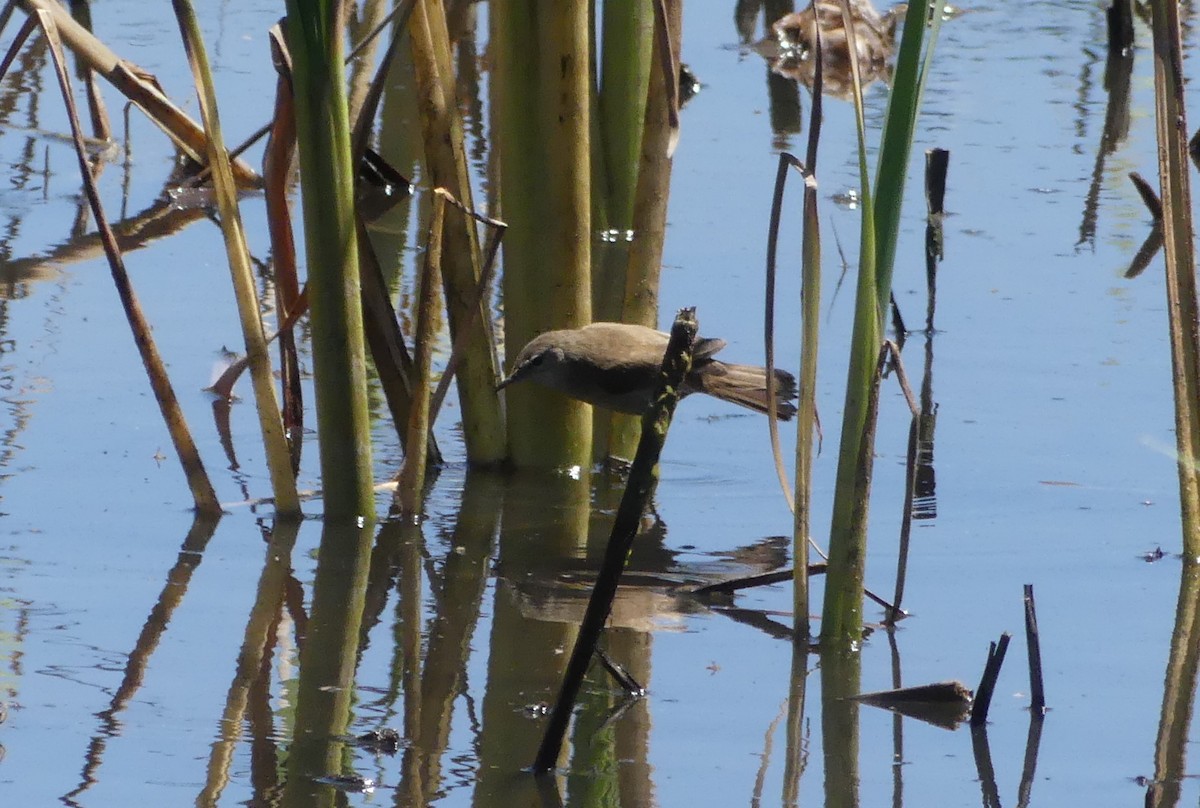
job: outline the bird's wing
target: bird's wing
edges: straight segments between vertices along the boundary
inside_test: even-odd
[[[702,360],[710,360],[721,350],[727,345],[726,341],[718,338],[704,338],[700,337],[695,341],[693,349],[693,361],[698,362]]]

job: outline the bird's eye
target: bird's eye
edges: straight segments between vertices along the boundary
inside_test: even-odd
[[[541,365],[544,359],[544,355],[539,354],[530,359],[529,365],[535,367]]]

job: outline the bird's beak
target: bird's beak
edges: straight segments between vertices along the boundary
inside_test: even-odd
[[[500,381],[494,388],[496,392],[498,392],[514,382],[515,380],[515,373],[511,374]]]

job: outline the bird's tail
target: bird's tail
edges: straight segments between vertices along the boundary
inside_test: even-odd
[[[768,412],[767,383],[766,369],[762,367],[727,363],[713,361],[705,366],[697,376],[700,382],[700,391],[721,399],[763,413]],[[774,369],[777,418],[787,421],[794,417],[797,409],[794,403],[799,393],[795,377],[785,370]]]

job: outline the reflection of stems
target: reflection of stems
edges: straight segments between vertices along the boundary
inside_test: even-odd
[[[66,45],[71,48],[78,58],[129,98],[191,158],[204,165],[207,139],[204,129],[192,120],[163,93],[154,77],[142,68],[119,57],[85,28],[73,19],[62,6],[49,0],[20,0],[18,5],[31,15],[41,12],[53,19]],[[240,160],[234,160],[233,169],[240,184],[258,185],[259,178],[252,168]]]
[[[419,731],[414,743],[423,753],[422,778],[425,788],[425,802],[432,801],[441,782],[440,766],[449,743],[454,703],[465,688],[466,666],[471,653],[471,637],[477,624],[488,579],[493,547],[492,541],[499,521],[500,479],[487,473],[473,472],[467,475],[452,542],[455,551],[448,554],[443,568],[442,585],[434,592],[436,611],[431,623],[421,686],[423,706]]]
[[[183,543],[177,562],[168,573],[166,582],[129,655],[122,680],[107,709],[97,715],[101,720],[100,732],[93,737],[86,754],[81,783],[77,788],[65,796],[64,802],[75,804],[73,799],[95,783],[95,773],[99,768],[107,739],[118,734],[120,725],[117,718],[141,686],[151,657],[165,632],[176,609],[182,601],[194,572],[203,557],[203,551],[216,528],[217,520],[197,515]]]
[[[1175,805],[1180,797],[1180,781],[1185,772],[1186,747],[1195,693],[1198,661],[1200,661],[1200,645],[1197,641],[1197,599],[1200,595],[1200,567],[1193,563],[1185,563],[1182,570],[1179,596],[1164,686],[1163,704],[1155,747],[1155,781],[1159,787],[1149,805],[1159,808]]]
[[[822,710],[821,723],[825,778],[825,808],[857,808],[859,803],[858,794],[859,723],[858,718],[859,703],[849,697],[859,694],[861,675],[861,655],[849,647],[850,642],[822,642],[820,654]]]
[[[553,767],[558,757],[576,699],[605,624],[610,616],[619,581],[641,521],[657,483],[659,459],[679,396],[680,383],[692,366],[692,353],[698,327],[694,309],[681,309],[676,317],[658,376],[653,404],[642,417],[642,433],[624,494],[619,505],[603,561],[590,597],[559,693],[533,767],[536,773],[545,774]]]
[[[986,726],[972,724],[971,730],[972,747],[983,799],[983,808],[1000,808],[999,795],[995,777],[995,772],[990,753]]]
[[[804,732],[803,728],[806,699],[808,643],[793,643],[793,649],[786,730],[786,749],[783,780],[782,803],[789,808],[799,805],[799,784],[807,762],[807,751],[804,745]]]
[[[903,763],[904,759],[903,728],[903,716],[899,711],[895,711],[893,717],[893,806],[900,808],[903,804]],[[903,686],[901,658],[896,638],[896,631],[894,623],[887,625],[887,635],[889,646],[892,670],[892,688],[898,690]],[[898,609],[900,601],[898,596],[895,602]]]
[[[348,724],[359,631],[363,610],[372,534],[371,528],[326,520],[317,561],[308,634],[301,652],[301,664],[296,704],[294,736],[288,761],[287,783],[284,795],[286,804],[333,804],[332,789],[321,787],[318,800],[311,799],[312,778],[330,774],[340,774],[340,758],[344,742],[340,739]]]
[[[1044,713],[1031,711],[1022,775],[1018,790],[1018,799],[1017,808],[1024,808],[1028,806],[1034,777],[1036,772],[1036,766],[1044,718]]]
[[[402,783],[396,794],[398,805],[421,805],[422,784],[422,758],[427,751],[419,739],[423,711],[422,664],[422,560],[424,541],[420,524],[405,519],[401,527],[398,586],[397,650],[403,657],[401,682],[404,693],[403,725],[404,737],[417,741],[404,751],[402,766]]]
[[[262,664],[283,599],[284,587],[291,570],[291,554],[300,522],[289,520],[277,523],[267,549],[266,560],[260,577],[255,601],[250,613],[241,649],[238,656],[235,677],[230,687],[219,727],[218,739],[212,746],[204,789],[197,798],[197,805],[205,806],[216,805],[228,780],[230,763],[240,734],[251,691],[260,677]]]

